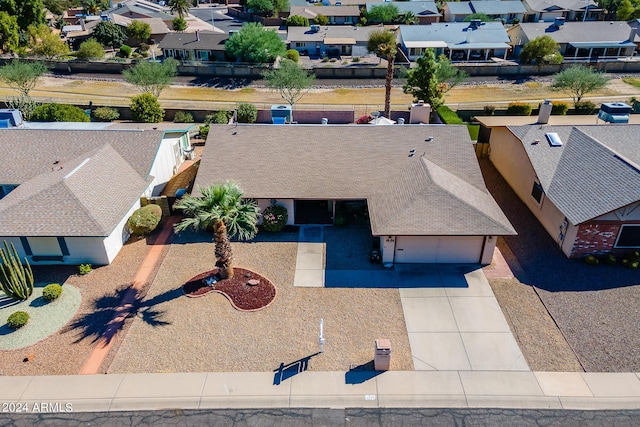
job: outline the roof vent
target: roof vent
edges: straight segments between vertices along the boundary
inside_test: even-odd
[[[545,136],[546,137],[548,141],[550,146],[555,147],[562,146],[563,144],[558,134],[554,132],[549,132],[551,133],[546,133]]]
[[[311,25],[311,32],[319,32],[320,28],[320,26],[318,25]]]
[[[479,28],[482,24],[482,21],[479,19],[471,19],[469,23],[469,28],[474,29],[474,30]]]

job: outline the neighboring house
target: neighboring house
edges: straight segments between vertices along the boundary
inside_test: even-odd
[[[543,22],[519,24],[507,30],[516,56],[518,56],[521,49],[528,42],[540,36],[549,36],[559,44],[559,49],[566,61],[577,61],[611,59],[633,56],[636,48],[636,44],[640,39],[633,28],[627,23],[623,21],[611,21],[565,22],[561,19],[557,19],[554,23]]]
[[[228,38],[227,34],[204,32],[196,32],[194,33],[170,33],[165,36],[159,46],[163,53],[164,58],[174,58],[180,60],[190,60],[211,61],[224,60],[225,43]]]
[[[640,248],[640,140],[636,137],[640,131],[640,125],[629,124],[573,125],[538,125],[507,126],[498,124],[494,120],[479,117],[484,128],[490,128],[490,160],[519,197],[528,207],[566,255],[573,258],[595,253],[620,252]],[[556,134],[562,145],[550,145],[548,134]]]
[[[568,21],[595,21],[604,19],[604,12],[594,0],[523,0],[522,2],[526,10],[524,22],[537,22],[542,21],[549,22],[553,22],[555,18],[564,18]]]
[[[308,18],[311,24],[312,22],[318,15],[322,15],[328,18],[328,24],[333,25],[354,25],[358,23],[360,18],[360,11],[359,6],[352,6],[290,6],[290,16],[296,15]]]
[[[161,42],[170,31],[170,30],[166,23],[160,18],[146,18],[132,19],[122,15],[112,14],[108,17],[113,23],[122,27],[126,30],[130,23],[134,20],[149,24],[151,30],[151,34],[147,42],[150,44],[156,44]],[[138,40],[130,37],[125,43],[126,45],[133,46],[137,46],[142,42]]]
[[[204,187],[231,179],[243,188],[245,197],[255,199],[263,210],[273,202],[288,208],[289,224],[332,224],[341,206],[360,204],[368,210],[372,236],[379,240],[383,263],[491,263],[497,236],[517,234],[486,188],[467,129],[463,126],[409,125],[376,126],[356,125],[239,125],[235,127],[212,125],[199,168],[194,188]]]
[[[436,49],[436,55],[443,54],[453,61],[486,61],[493,57],[506,58],[509,48],[510,39],[503,25],[498,22],[483,23],[478,20],[473,20],[467,23],[436,23],[426,26],[419,26],[403,25],[399,26],[399,39],[402,49],[409,59],[413,61],[422,55],[426,49],[431,48]]]
[[[0,156],[11,161],[5,162],[0,170],[0,240],[6,240],[13,243],[21,257],[26,257],[32,265],[91,263],[95,265],[110,264],[130,235],[125,221],[140,205],[140,197],[158,195],[183,161],[186,150],[191,149],[187,130],[166,131],[156,130],[61,130],[45,129],[47,124],[43,124],[44,129],[19,128],[0,130]],[[15,141],[21,141],[17,150]]]
[[[377,26],[356,27],[354,26],[313,26],[309,27],[289,27],[287,31],[287,43],[290,47],[290,49],[294,49],[304,55],[332,55],[363,56],[368,53],[366,45],[371,32],[381,28]]]
[[[371,8],[391,3],[398,8],[399,14],[401,16],[410,11],[418,20],[418,25],[425,25],[438,22],[440,21],[441,15],[435,2],[431,1],[395,1],[393,2],[366,2],[366,8],[367,12],[371,11]]]
[[[83,19],[79,19],[78,24],[72,25],[65,25],[61,30],[61,38],[69,44],[73,49],[77,49],[82,42],[90,38],[94,28],[101,20],[94,20],[86,21]]]
[[[522,22],[526,10],[521,1],[516,1],[482,0],[477,1],[459,2],[448,2],[443,5],[444,22],[463,22],[465,19],[474,14],[483,14],[493,19],[509,24],[515,21]]]

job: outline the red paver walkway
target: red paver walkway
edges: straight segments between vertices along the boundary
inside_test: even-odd
[[[152,247],[140,266],[131,285],[127,290],[115,312],[114,316],[108,324],[105,330],[87,359],[79,373],[83,375],[97,374],[112,346],[115,337],[119,330],[121,330],[128,315],[132,309],[138,293],[149,279],[151,274],[159,260],[164,247],[169,241],[173,233],[173,227],[179,218],[175,216],[168,218]]]
[[[483,268],[484,273],[486,278],[510,278],[514,277],[513,273],[501,252],[499,248],[496,247],[493,255],[491,264]]]

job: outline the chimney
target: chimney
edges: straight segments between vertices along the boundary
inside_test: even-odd
[[[542,105],[540,106],[537,124],[548,124],[552,109],[552,104],[550,100],[546,99]]]
[[[559,28],[563,26],[565,22],[565,18],[563,17],[556,17],[554,20],[554,21],[553,25]]]
[[[430,104],[426,103],[422,100],[419,100],[418,103],[412,104],[410,112],[409,124],[418,124],[423,123],[427,124],[430,122],[430,118],[431,108]]]
[[[469,28],[473,29],[473,30],[477,29],[481,26],[481,22],[483,22],[479,19],[471,19],[469,23]]]
[[[84,31],[86,30],[84,19],[80,18],[79,21],[80,27],[81,25],[81,30]]]
[[[196,41],[200,41],[199,31],[197,31],[195,32],[196,40]]]

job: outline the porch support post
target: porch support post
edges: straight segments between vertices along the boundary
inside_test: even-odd
[[[336,201],[334,198],[332,201],[332,222],[335,226],[336,214]]]

